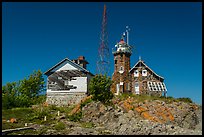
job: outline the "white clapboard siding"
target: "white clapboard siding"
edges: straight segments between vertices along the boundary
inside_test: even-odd
[[[70,92],[75,92],[73,91],[80,92],[87,92],[87,77],[72,77],[76,79],[77,80],[73,80],[69,81],[69,85],[72,85],[78,87],[75,89],[70,89]]]
[[[60,65],[52,70],[52,72],[64,70],[79,70],[77,68],[72,65],[67,61],[66,61]]]
[[[69,86],[70,85],[74,85],[72,86],[77,87],[76,89],[64,90],[60,90],[54,91],[56,90],[47,89],[47,92],[59,92],[57,93],[61,92],[65,93],[63,92],[87,92],[87,77],[73,77],[75,80],[68,81]]]

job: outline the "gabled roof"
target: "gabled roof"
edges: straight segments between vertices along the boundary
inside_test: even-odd
[[[81,66],[73,62],[67,58],[64,59],[51,68],[45,72],[44,73],[45,75],[49,75],[50,72],[54,69],[61,65],[63,63],[67,61],[68,61],[68,63],[78,69],[83,72],[88,73],[93,76],[95,76],[93,74]]]
[[[144,61],[140,60],[132,67],[132,68],[129,72],[131,73],[136,66],[140,64],[138,63],[141,63],[153,73],[158,77],[164,80],[165,79],[157,74],[144,63]]]

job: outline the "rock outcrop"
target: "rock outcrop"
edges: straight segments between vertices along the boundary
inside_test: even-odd
[[[165,102],[157,100],[152,101],[148,101],[136,103],[133,99],[129,98],[126,100],[120,101],[119,99],[114,107],[104,105],[100,102],[92,102],[86,105],[82,108],[82,112],[83,116],[81,122],[90,122],[94,123],[98,127],[103,127],[103,132],[101,131],[99,132],[104,134],[127,135],[144,135],[159,134],[170,135],[179,134],[177,135],[184,134],[192,134],[190,135],[202,134],[202,126],[197,126],[202,123],[200,122],[197,114],[198,108],[193,104],[189,104],[182,102],[174,102],[170,104],[166,104]],[[93,128],[96,130],[98,128]],[[83,134],[82,132],[79,134]],[[95,133],[97,132],[92,132]]]
[[[98,102],[94,101],[87,103],[85,102],[92,97],[87,97],[77,105],[75,107],[69,114],[73,114],[81,112],[82,116],[79,122],[70,121],[63,116],[63,118],[59,117],[58,121],[62,122],[66,125],[65,129],[58,131],[52,129],[54,128],[49,129],[46,133],[46,135],[202,135],[202,109],[196,105],[192,103],[187,103],[174,101],[170,103],[160,100],[149,100],[139,101],[132,97],[128,97],[124,99],[116,98],[112,99],[113,105],[111,106],[107,106],[98,101]],[[50,126],[54,127],[55,125]]]

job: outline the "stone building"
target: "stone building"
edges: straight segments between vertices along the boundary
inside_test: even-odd
[[[46,102],[48,102],[48,104],[61,105],[66,105],[75,104],[80,102],[82,98],[86,97],[88,92],[88,84],[90,80],[94,75],[86,69],[86,65],[89,63],[86,61],[84,56],[79,56],[78,59],[72,60],[68,60],[70,59],[66,58],[48,70],[44,73],[47,77],[47,91],[46,93],[47,97]]]
[[[114,52],[113,50],[114,60],[114,72],[112,76],[113,83],[111,87],[111,90],[117,95],[121,93],[125,93],[144,94],[162,96],[162,95],[166,96],[166,91],[167,91],[166,87],[164,83],[164,78],[160,76],[157,74],[145,64],[145,62],[140,59],[139,60],[133,67],[134,68],[130,68],[130,57],[132,53],[132,49],[130,45],[124,41],[124,37],[123,35],[120,41],[120,42],[115,45],[116,48]]]

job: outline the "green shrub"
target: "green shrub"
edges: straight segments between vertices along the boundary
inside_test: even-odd
[[[61,130],[65,129],[65,124],[62,122],[58,122],[55,126],[56,131],[57,130]]]
[[[41,104],[46,101],[46,95],[39,95],[34,98],[33,99],[32,104]]]
[[[91,98],[89,100],[88,98],[85,102],[81,103],[80,108],[82,109],[84,106],[93,101]]]
[[[188,98],[183,97],[181,98],[177,98],[178,101],[180,101],[188,103],[193,103],[193,102],[190,98],[186,97]]]
[[[31,121],[37,119],[42,120],[46,115],[47,117],[51,115],[50,113],[50,109],[48,108],[41,107],[37,109],[33,112],[35,113],[33,113],[29,116],[29,120]]]
[[[47,107],[51,110],[56,110],[54,111],[59,110],[61,110],[55,105],[50,105]]]
[[[69,115],[67,116],[70,121],[74,121],[75,122],[80,121],[80,120],[82,117],[82,112],[81,111],[72,115]]]
[[[95,75],[90,81],[89,86],[89,90],[90,94],[94,97],[92,99],[96,101],[102,101],[100,102],[107,104],[105,103],[111,102],[109,101],[113,98],[113,94],[110,90],[110,89],[112,82],[109,76],[108,78],[106,75],[101,75],[101,74],[99,75]]]

